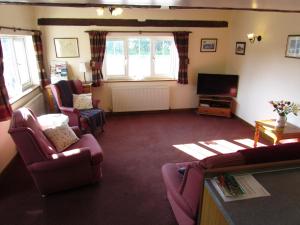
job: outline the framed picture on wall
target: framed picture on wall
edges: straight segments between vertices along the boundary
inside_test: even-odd
[[[210,39],[206,38],[208,39],[201,39],[201,43],[200,52],[216,52],[217,46],[217,39],[213,38],[208,38]]]
[[[240,55],[245,55],[246,43],[247,42],[236,42],[236,45],[235,54]]]
[[[54,42],[56,55],[57,58],[75,58],[79,57],[78,39],[76,38],[54,38]]]
[[[300,58],[300,35],[288,35],[287,43],[286,48],[286,57],[296,58]]]

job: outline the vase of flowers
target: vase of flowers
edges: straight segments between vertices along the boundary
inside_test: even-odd
[[[293,102],[282,100],[280,101],[271,101],[269,102],[273,105],[274,109],[273,111],[276,111],[278,115],[278,116],[276,120],[276,124],[275,126],[279,128],[283,128],[285,126],[287,119],[287,115],[291,113],[293,113],[296,117],[299,110],[299,106]]]

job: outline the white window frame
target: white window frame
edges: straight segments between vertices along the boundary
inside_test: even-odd
[[[0,34],[0,38],[6,38],[13,39],[13,41],[17,39],[21,39],[24,46],[25,52],[26,62],[26,66],[28,70],[29,78],[29,82],[23,83],[21,83],[21,78],[22,74],[21,74],[19,69],[18,68],[16,55],[18,51],[19,50],[15,49],[15,45],[14,44],[12,45],[13,51],[13,59],[14,57],[13,63],[16,69],[17,70],[15,70],[18,81],[20,84],[22,88],[22,93],[20,93],[16,95],[10,97],[10,102],[13,103],[19,99],[27,93],[31,91],[34,87],[38,86],[39,82],[38,70],[37,59],[36,60],[33,44],[32,36],[30,35],[16,35],[4,34]],[[4,66],[4,71],[5,69],[5,64]]]
[[[116,75],[108,75],[107,72],[107,68],[106,57],[104,57],[103,69],[104,79],[107,80],[126,80],[130,81],[135,79],[130,77],[128,69],[128,40],[131,38],[149,38],[150,40],[150,55],[150,61],[151,59],[150,66],[150,75],[149,77],[145,77],[141,80],[143,81],[152,80],[177,80],[178,78],[178,71],[179,65],[176,65],[174,69],[172,76],[171,76],[164,74],[155,74],[155,41],[160,40],[166,40],[171,41],[174,45],[174,52],[172,53],[176,54],[177,60],[177,64],[179,64],[179,59],[177,49],[175,45],[174,38],[172,34],[150,34],[152,35],[146,34],[134,35],[130,33],[112,33],[108,35],[106,40],[122,40],[124,44],[124,59],[125,57],[124,68],[125,74],[120,76]]]

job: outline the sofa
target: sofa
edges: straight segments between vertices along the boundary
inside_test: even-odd
[[[251,149],[241,150],[234,153],[224,154],[212,156],[199,161],[178,163],[168,163],[162,166],[162,172],[163,178],[165,185],[168,199],[176,219],[179,225],[195,225],[198,219],[199,210],[201,210],[202,202],[202,197],[204,186],[204,179],[208,173],[216,172],[237,171],[243,169],[265,168],[277,166],[282,166],[288,164],[299,164],[300,154],[300,143],[297,142],[272,146],[259,147]]]

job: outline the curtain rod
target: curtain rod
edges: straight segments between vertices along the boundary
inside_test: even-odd
[[[36,32],[40,32],[42,31],[31,29],[26,29],[14,27],[0,26],[0,30],[3,29],[7,29],[15,31],[13,32],[18,31],[23,31]]]
[[[190,31],[108,31],[106,32],[113,33],[141,33],[139,34],[144,33],[169,33],[178,32],[182,32],[193,33]],[[89,31],[84,31],[88,33],[90,32],[94,32],[99,30],[87,30]]]

